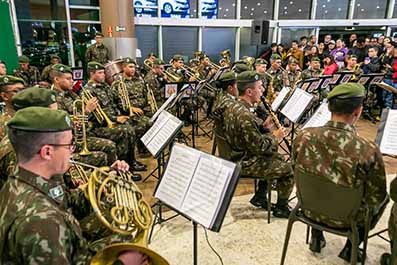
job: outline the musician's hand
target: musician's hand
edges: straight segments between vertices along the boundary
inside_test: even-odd
[[[287,136],[285,135],[287,135],[284,127],[281,127],[281,128],[274,131],[273,130],[273,135],[277,138],[281,139],[285,137]]]
[[[270,130],[273,126],[274,124],[270,116],[268,116],[264,122],[263,125],[264,128],[266,128]]]
[[[123,124],[130,118],[127,116],[123,116],[125,115],[121,116],[117,116],[117,119],[116,119],[118,123]]]
[[[97,98],[94,97],[89,99],[86,105],[85,110],[88,113],[90,113],[95,110],[98,106],[98,102]]]
[[[149,263],[149,258],[144,254],[140,252],[133,250],[129,250],[119,255],[118,260],[120,260],[123,264],[128,265],[148,265]]]
[[[189,79],[189,82],[193,82],[196,81],[196,77],[195,76],[191,76]]]
[[[129,171],[129,167],[128,163],[127,163],[123,160],[116,160],[111,166],[111,168],[117,171],[121,172],[125,172]]]
[[[132,112],[137,115],[140,116],[144,114],[144,113],[142,109],[137,107],[132,107]]]

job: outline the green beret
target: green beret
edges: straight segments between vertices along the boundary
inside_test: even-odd
[[[17,77],[10,75],[3,75],[5,76],[0,76],[0,86],[16,84],[16,83],[20,83],[24,85],[26,85],[25,84],[24,80],[18,77]]]
[[[71,68],[65,65],[61,64],[55,64],[51,66],[51,70],[63,73],[71,73],[71,74],[73,73]]]
[[[244,63],[239,63],[234,65],[232,70],[236,73],[238,73],[238,74],[249,70],[249,67]]]
[[[175,54],[172,59],[174,61],[178,61],[183,60],[183,59],[182,55],[176,54]]]
[[[268,62],[266,60],[259,58],[257,60],[256,58],[255,64],[259,65],[268,64]]]
[[[50,59],[56,59],[60,60],[60,57],[56,54],[52,54],[51,56],[50,54]]]
[[[237,82],[238,90],[242,92],[244,92],[244,88],[246,84],[255,82],[259,80],[260,80],[260,76],[257,72],[253,71],[245,71],[237,75]]]
[[[294,57],[293,56],[289,57],[288,63],[291,64],[291,63],[298,64],[298,60]]]
[[[36,87],[31,87],[21,91],[16,94],[12,99],[12,104],[15,110],[17,110],[29,107],[36,106],[43,107],[47,107],[52,104],[57,102],[56,99],[56,92],[47,88],[42,87],[38,87],[34,86]]]
[[[30,60],[27,56],[23,55],[18,57],[18,62],[21,63],[29,63],[30,61]]]
[[[136,61],[129,57],[125,57],[124,59],[123,57],[123,63],[126,64],[132,64],[136,65]]]
[[[312,57],[310,61],[313,62],[314,61],[321,62],[320,58],[315,56],[316,57]]]
[[[329,100],[335,98],[343,99],[345,98],[364,97],[365,95],[365,90],[364,86],[358,83],[344,83],[346,84],[341,84],[332,89],[332,91],[328,94],[327,99]]]
[[[150,52],[147,57],[151,57],[152,56],[157,57],[155,53],[154,52]]]
[[[72,129],[71,121],[69,115],[65,111],[59,110],[53,110],[48,108],[40,107],[27,107],[16,112],[14,116],[6,125],[10,128],[24,131],[37,132],[60,132],[70,130]]]
[[[237,79],[237,73],[236,73],[232,71],[228,71],[226,72],[225,72],[220,76],[219,81],[225,82],[228,81],[232,81]]]
[[[100,32],[98,31],[95,33],[95,37],[104,37],[104,35]]]
[[[158,58],[156,58],[153,62],[152,64],[155,66],[158,66],[163,65],[166,63],[164,61]]]
[[[354,54],[350,54],[352,55],[349,55],[350,60],[352,58],[357,58],[355,59],[359,58]]]
[[[281,61],[281,56],[278,54],[272,54],[270,58],[272,60],[279,60],[280,59]]]
[[[88,63],[87,66],[88,71],[104,70],[102,69],[104,69],[104,65],[101,64],[97,62],[93,61],[92,61]]]

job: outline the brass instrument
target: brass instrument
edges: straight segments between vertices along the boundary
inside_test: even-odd
[[[242,61],[246,63],[247,64],[249,69],[252,70],[254,69],[254,65],[256,60],[254,57],[250,57],[249,56],[245,57]]]
[[[147,94],[147,100],[151,110],[152,114],[156,113],[158,109],[157,103],[152,89],[151,89],[147,83],[146,82]]]
[[[128,236],[129,235],[135,239],[130,243],[119,243],[113,244],[96,253],[91,261],[90,265],[107,265],[113,264],[122,253],[129,250],[134,250],[142,253],[146,255],[150,258],[149,264],[154,265],[167,265],[169,264],[162,256],[147,248],[147,244],[148,232],[153,223],[153,214],[150,206],[144,199],[142,193],[131,178],[131,173],[113,173],[109,167],[103,167],[99,168],[79,162],[71,161],[72,166],[79,167],[78,173],[84,175],[81,179],[86,179],[87,187],[86,187],[89,200],[98,219],[109,229],[113,232]],[[85,167],[93,170],[88,178],[83,169]]]
[[[200,78],[200,73],[194,69],[190,67],[183,65],[182,68],[185,72],[185,73],[190,79],[193,76],[198,83],[204,79]],[[207,82],[205,84],[205,88],[206,88],[210,91],[215,93],[217,92],[217,88],[216,88]]]
[[[229,67],[230,67],[231,63],[231,54],[230,49],[227,49],[221,52],[220,53],[220,54],[225,61],[225,65]]]
[[[211,61],[209,61],[209,65],[213,68],[217,70],[221,69],[222,67],[219,65]]]
[[[267,75],[270,79],[270,81],[268,85],[266,97],[266,100],[271,103],[275,100],[276,96],[274,89],[273,84],[274,79],[273,76],[266,72],[265,71],[265,75]]]
[[[163,71],[163,74],[167,76],[168,81],[173,82],[182,82],[184,78],[177,75],[175,75],[166,71]],[[150,70],[154,69],[153,68],[153,64],[149,59],[145,59],[147,60],[144,60],[144,65]]]
[[[73,117],[72,115],[74,125],[73,128],[73,134],[75,143],[81,145],[82,149],[79,153],[79,155],[83,156],[90,155],[91,153],[88,149],[87,143],[86,126],[87,118],[85,112],[85,105],[83,100],[79,99],[78,99],[73,102]]]
[[[132,110],[132,106],[129,97],[129,93],[127,89],[124,81],[122,75],[121,77],[120,75],[119,84],[117,87],[118,94],[120,99],[123,111],[124,111],[129,113],[129,117],[131,117],[135,115]]]
[[[116,127],[116,124],[112,122],[105,112],[103,110],[99,104],[96,109],[93,112],[94,115],[98,122],[102,124],[105,121],[107,125],[108,128],[112,128]],[[85,105],[88,101],[94,97],[90,91],[86,89],[83,89],[82,92],[82,99]]]

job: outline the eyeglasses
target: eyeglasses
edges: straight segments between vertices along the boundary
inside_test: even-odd
[[[57,147],[68,147],[70,151],[71,152],[73,153],[74,152],[76,148],[76,145],[73,139],[72,142],[67,144],[50,144],[52,143],[44,144],[45,145],[49,145]],[[37,152],[39,153],[41,149]]]

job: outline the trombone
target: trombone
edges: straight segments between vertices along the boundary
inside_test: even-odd
[[[94,115],[97,121],[102,124],[105,121],[107,125],[108,128],[112,128],[116,127],[116,124],[110,120],[110,119],[107,115],[103,110],[99,104],[96,109],[93,112]],[[86,89],[82,89],[82,99],[85,105],[87,104],[90,99],[94,98],[94,97],[90,91]]]
[[[170,73],[166,71],[163,71],[163,74],[167,76],[167,78],[170,82],[174,82],[178,83],[182,81],[183,81],[183,77]],[[148,69],[152,70],[153,68],[153,64],[149,59],[145,59],[147,60],[144,60],[144,64]]]
[[[82,146],[82,150],[79,153],[79,155],[84,156],[89,155],[92,153],[88,150],[87,141],[86,128],[86,124],[87,118],[85,112],[85,105],[83,100],[79,99],[78,99],[73,102],[73,116],[72,116],[74,124],[73,128],[74,132],[73,134],[76,143]],[[79,106],[81,110],[79,112]]]

